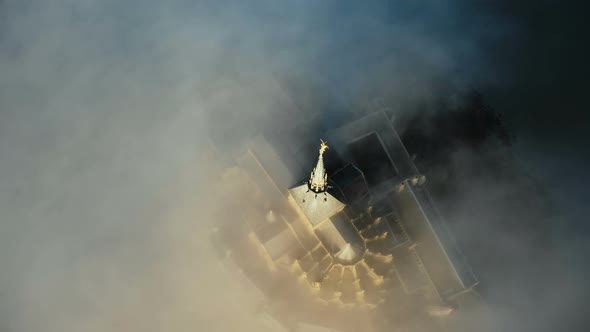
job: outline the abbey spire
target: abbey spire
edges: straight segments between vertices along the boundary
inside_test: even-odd
[[[327,174],[324,165],[323,158],[323,154],[328,147],[328,145],[323,140],[319,140],[321,141],[318,160],[316,166],[311,173],[310,180],[309,178],[308,186],[310,190],[316,193],[320,193],[325,192],[328,188],[327,178]]]

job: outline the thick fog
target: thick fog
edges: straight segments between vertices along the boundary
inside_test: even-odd
[[[450,5],[435,1],[392,4],[328,1],[229,1],[25,1],[0,1],[0,331],[61,331],[272,331],[260,319],[250,293],[222,272],[208,239],[215,222],[209,208],[225,204],[210,197],[219,173],[206,152],[213,136],[219,148],[231,150],[240,140],[281,122],[280,108],[294,103],[302,115],[327,108],[334,117],[375,98],[406,109],[434,98],[440,89],[495,86],[510,76],[488,50],[517,41],[520,32],[517,21],[501,19],[464,1]],[[554,330],[581,308],[575,298],[578,280],[573,270],[560,271],[567,248],[556,245],[547,257],[546,293],[537,298],[519,290],[525,281],[519,268],[487,276],[491,308],[504,330]],[[475,210],[478,218],[506,208],[467,200],[459,196],[449,213],[461,243],[497,243],[512,262],[524,269],[522,254],[540,259],[532,242],[522,239],[523,233],[502,233],[502,226],[476,227],[468,222]],[[477,176],[469,186],[463,182],[468,197],[514,193],[513,186]],[[452,158],[461,167],[475,167],[469,152],[457,151]],[[483,272],[495,270],[482,262],[473,265]],[[505,276],[507,288],[495,293],[492,287],[501,287]]]

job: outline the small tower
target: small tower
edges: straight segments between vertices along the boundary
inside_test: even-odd
[[[308,184],[309,189],[317,194],[324,192],[328,189],[327,177],[327,173],[324,167],[323,158],[323,154],[325,150],[329,148],[327,144],[323,140],[319,140],[321,141],[319,152],[319,157],[316,166],[311,173],[310,178]]]

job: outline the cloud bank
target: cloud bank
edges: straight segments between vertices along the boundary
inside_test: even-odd
[[[204,152],[212,137],[224,148],[230,150],[243,138],[285,121],[280,108],[295,104],[302,116],[319,109],[333,117],[376,98],[405,109],[434,99],[440,90],[498,84],[504,74],[495,70],[488,49],[518,37],[518,27],[466,2],[446,4],[435,1],[419,1],[406,4],[383,2],[368,5],[355,2],[321,1],[254,2],[178,1],[7,1],[0,2],[0,279],[0,330],[5,331],[261,331],[266,329],[255,316],[255,307],[245,291],[224,276],[208,241],[208,231],[216,224],[206,207],[224,203],[211,200],[209,193],[216,171]]]

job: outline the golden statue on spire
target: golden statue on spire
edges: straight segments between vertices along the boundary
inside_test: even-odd
[[[326,149],[327,150],[329,147],[326,142],[320,139],[321,142],[320,147],[320,152],[319,150],[320,156],[322,156]]]
[[[320,139],[321,142],[319,152],[319,157],[316,166],[311,173],[311,175],[308,184],[310,190],[316,193],[320,193],[325,192],[328,188],[327,177],[327,173],[324,167],[323,158],[323,154],[328,147],[327,143]]]

